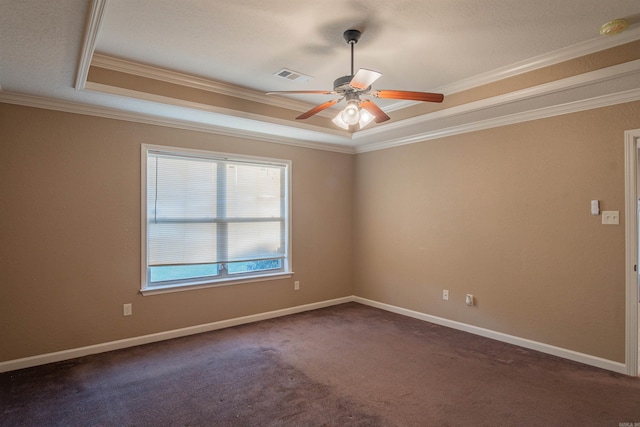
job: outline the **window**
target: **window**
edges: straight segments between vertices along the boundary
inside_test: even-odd
[[[202,151],[143,145],[143,210],[143,292],[175,290],[176,288],[208,286],[283,277],[290,274],[289,241],[288,189],[289,163],[285,161],[245,157]]]

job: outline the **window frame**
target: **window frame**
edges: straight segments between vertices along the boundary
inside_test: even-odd
[[[205,150],[148,144],[141,144],[141,285],[140,292],[144,295],[149,295],[205,288],[231,285],[289,278],[293,276],[292,263],[291,212],[291,174],[292,162],[287,160],[244,155]],[[282,268],[276,271],[268,270],[263,270],[255,272],[237,273],[229,274],[225,267],[225,273],[217,278],[211,276],[196,278],[167,281],[160,285],[151,286],[150,270],[148,265],[147,192],[147,165],[149,152],[156,152],[162,154],[189,157],[195,157],[214,160],[248,163],[255,163],[270,164],[284,167],[284,219],[285,224],[284,231],[285,255],[282,259]]]

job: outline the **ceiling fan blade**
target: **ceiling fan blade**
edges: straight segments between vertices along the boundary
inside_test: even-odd
[[[390,117],[373,102],[369,100],[363,100],[359,103],[359,107],[363,108],[373,115],[375,117],[374,120],[376,123],[380,123],[386,121],[390,119]]]
[[[350,82],[350,86],[353,88],[362,90],[367,88],[380,77],[382,74],[376,71],[371,70],[362,68],[360,68],[353,77]]]
[[[296,116],[296,120],[300,120],[308,118],[316,114],[321,111],[330,107],[334,105],[339,101],[342,99],[340,97],[339,99],[335,99],[324,103],[319,105],[304,113],[297,117]]]
[[[371,96],[379,98],[392,99],[411,100],[430,102],[435,102],[439,103],[443,101],[445,95],[441,94],[422,92],[405,91],[393,90],[377,90],[371,92]]]
[[[333,91],[309,90],[307,91],[274,91],[266,92],[266,95],[279,94],[321,94],[328,95],[337,94],[335,93],[337,92]]]

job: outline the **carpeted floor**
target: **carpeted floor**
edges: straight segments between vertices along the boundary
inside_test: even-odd
[[[337,306],[203,334],[11,372],[0,374],[0,425],[7,426],[463,426],[613,426],[640,423],[640,379],[628,377],[354,303]]]

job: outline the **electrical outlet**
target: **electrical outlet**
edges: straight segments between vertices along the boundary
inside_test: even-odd
[[[123,304],[123,316],[131,316],[132,314],[132,304],[130,303],[126,303],[128,304]]]
[[[443,290],[442,293],[442,299],[444,300],[448,300],[449,298],[449,291],[447,290]]]
[[[467,306],[473,306],[474,304],[474,296],[471,294],[467,294],[465,300]]]
[[[294,284],[294,290],[300,290],[300,283],[299,281],[295,281]]]

